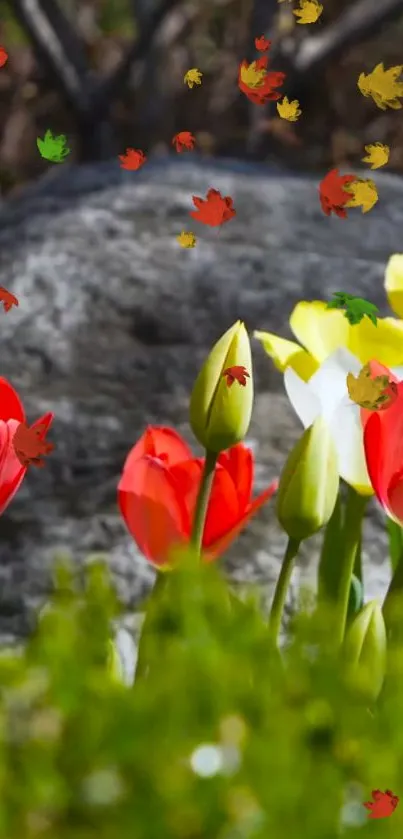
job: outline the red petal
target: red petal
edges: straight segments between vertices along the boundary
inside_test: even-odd
[[[26,468],[21,465],[14,451],[12,440],[16,430],[20,423],[18,420],[10,420],[6,423],[0,420],[0,514],[6,509],[19,488],[22,482],[26,472]]]
[[[184,502],[178,493],[176,483],[169,471],[160,460],[146,455],[133,462],[132,467],[123,471],[118,487],[118,500],[120,509],[128,529],[141,551],[148,560],[158,566],[163,565],[167,562],[170,547],[174,544],[187,542],[190,534],[190,522]]]
[[[191,459],[193,455],[190,449],[179,434],[173,429],[163,426],[148,426],[146,430],[142,436],[130,451],[126,459],[123,469],[131,468],[132,464],[139,458],[146,454],[163,459],[169,466],[184,460]]]
[[[218,464],[215,472],[211,494],[207,511],[206,520],[203,538],[203,546],[207,547],[224,535],[235,525],[242,513],[242,509],[240,506],[237,488],[227,470]]]
[[[276,491],[278,487],[278,481],[276,478],[267,489],[256,498],[244,514],[242,518],[238,520],[231,530],[227,532],[224,536],[218,539],[208,547],[206,559],[210,561],[223,554],[237,537],[251,519],[266,501],[268,501]]]
[[[21,401],[17,393],[9,382],[0,376],[0,420],[6,421],[10,419],[15,419],[21,422],[25,422],[25,412]]]
[[[252,493],[253,481],[253,456],[251,450],[241,443],[234,446],[219,456],[218,461],[227,471],[230,475],[237,490],[239,506],[241,513],[246,509],[250,502]]]

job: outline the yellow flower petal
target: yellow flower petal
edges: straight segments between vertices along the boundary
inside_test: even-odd
[[[326,309],[326,302],[320,301],[307,302],[303,301],[295,306],[290,318],[290,326],[297,339],[320,364],[339,347],[345,346],[350,348],[349,339],[350,325],[341,310]]]
[[[376,327],[368,318],[364,317],[360,323],[351,327],[348,348],[364,364],[373,358],[388,367],[397,366],[403,363],[403,323],[393,318],[378,318]]]
[[[393,254],[388,261],[385,272],[385,289],[389,303],[393,311],[401,318],[403,318],[403,254]]]
[[[266,352],[273,361],[275,366],[280,372],[284,372],[287,367],[291,367],[304,381],[308,381],[311,376],[315,373],[319,366],[313,357],[304,349],[294,342],[282,338],[272,333],[260,331],[255,331],[253,336],[261,342]]]

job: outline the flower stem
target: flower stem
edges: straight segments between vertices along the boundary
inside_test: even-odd
[[[360,546],[363,517],[369,497],[358,494],[353,488],[349,486],[346,503],[343,539],[343,552],[339,580],[336,617],[336,634],[337,644],[341,645],[344,639],[352,574],[354,570],[357,552]]]
[[[269,623],[270,632],[274,641],[277,641],[278,634],[280,629],[282,615],[296,555],[297,555],[300,544],[300,541],[289,537],[287,546],[281,568],[280,574],[276,585],[275,592],[271,608]]]
[[[198,495],[196,505],[191,538],[191,544],[200,559],[201,554],[203,535],[208,505],[218,456],[218,453],[213,452],[206,450],[204,466]]]

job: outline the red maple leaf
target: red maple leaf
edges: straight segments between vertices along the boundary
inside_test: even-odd
[[[3,287],[0,286],[0,300],[3,304],[4,311],[7,312],[14,306],[18,306],[19,304],[17,297]]]
[[[118,155],[121,162],[121,168],[128,170],[137,170],[145,163],[147,159],[142,150],[137,150],[132,148],[128,148],[124,155]]]
[[[172,140],[172,144],[176,147],[176,151],[179,153],[185,150],[185,149],[190,150],[194,149],[195,139],[191,132],[187,131],[182,131],[175,135]]]
[[[206,195],[206,200],[196,196],[192,196],[193,202],[197,209],[193,211],[190,211],[189,215],[196,220],[206,225],[213,226],[218,226],[229,220],[235,216],[236,212],[233,206],[233,199],[229,196],[222,197],[220,191],[210,187]]]
[[[344,185],[356,180],[356,176],[351,174],[340,176],[338,167],[329,171],[319,184],[319,192],[320,200],[323,212],[328,216],[333,212],[340,218],[347,218],[347,211],[344,207],[345,203],[351,199],[351,195],[342,189]]]
[[[263,105],[268,101],[274,101],[280,99],[282,94],[276,91],[275,88],[279,87],[285,82],[286,74],[281,72],[267,72],[261,85],[257,88],[251,88],[242,81],[241,74],[241,68],[248,66],[248,62],[245,60],[239,65],[238,85],[240,89],[254,104]],[[266,69],[268,64],[268,55],[262,55],[256,62],[256,69]]]
[[[236,379],[242,387],[247,385],[246,377],[250,377],[250,375],[244,366],[235,365],[224,370],[222,375],[227,377],[227,384],[230,388]]]
[[[46,426],[40,425],[29,427],[22,421],[16,429],[12,442],[16,456],[23,467],[27,467],[31,463],[41,468],[45,465],[42,456],[50,453],[54,448],[54,444],[47,442],[44,438],[46,431]]]
[[[399,802],[399,798],[393,794],[389,789],[382,793],[380,790],[373,790],[371,794],[373,799],[373,802],[364,802],[363,806],[371,812],[368,813],[369,818],[383,818],[391,815],[396,808]]]
[[[272,41],[268,40],[263,35],[255,38],[255,46],[258,51],[266,52],[270,49]]]
[[[0,47],[0,67],[4,66],[6,63],[8,59],[8,55],[5,49],[1,46]]]

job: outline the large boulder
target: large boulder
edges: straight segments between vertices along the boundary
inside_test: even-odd
[[[187,424],[187,401],[194,378],[211,344],[239,317],[252,329],[268,329],[289,336],[288,317],[298,299],[326,298],[339,289],[369,297],[384,311],[383,271],[389,255],[401,247],[403,224],[403,183],[399,177],[375,174],[381,200],[368,215],[353,210],[347,220],[325,217],[319,205],[316,177],[292,177],[260,167],[199,161],[193,159],[150,162],[139,172],[122,172],[116,162],[88,167],[54,167],[47,178],[0,208],[0,283],[18,296],[21,305],[1,317],[1,375],[9,378],[22,397],[30,422],[45,411],[54,410],[55,420],[50,436],[56,447],[43,470],[30,469],[23,486],[0,521],[0,632],[22,634],[30,624],[33,609],[49,590],[49,567],[57,551],[68,549],[78,563],[94,552],[106,553],[121,597],[127,605],[136,603],[151,583],[154,573],[137,552],[116,510],[116,485],[127,452],[147,423],[172,423],[192,441]],[[279,473],[289,448],[301,430],[283,391],[282,378],[254,341],[257,402],[249,435],[257,456],[256,489],[261,488]],[[257,580],[269,591],[285,544],[270,503],[228,554],[226,565],[236,580]],[[233,198],[237,216],[219,230],[202,226],[189,218],[193,194],[203,196],[212,185]],[[373,504],[368,551],[370,592],[383,592],[387,579],[380,514]],[[184,229],[193,229],[199,237],[195,250],[181,250],[175,237]],[[302,556],[303,575],[313,575],[316,540],[305,546]]]

